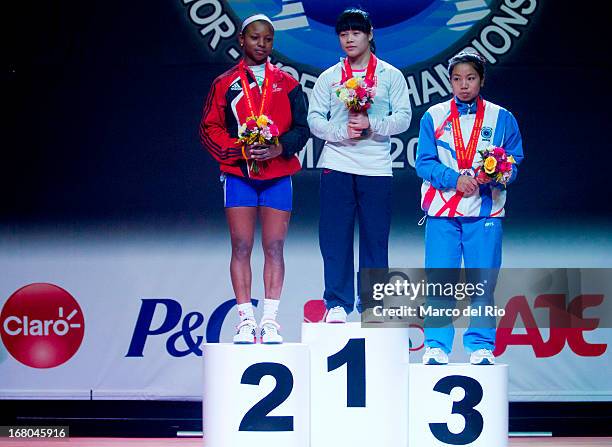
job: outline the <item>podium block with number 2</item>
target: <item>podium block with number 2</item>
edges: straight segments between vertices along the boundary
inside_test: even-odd
[[[508,443],[508,396],[507,392],[508,374],[508,365],[499,365],[475,366],[467,364],[453,364],[436,366],[415,364],[410,366],[409,445],[413,447],[435,446],[506,447]]]
[[[302,328],[302,342],[309,346],[311,353],[311,443],[312,447],[345,445],[353,447],[370,446],[407,446],[409,341],[408,329],[364,328],[358,323],[336,324],[321,324],[303,323]]]
[[[275,346],[257,345],[205,344],[203,349],[204,367],[203,414],[203,430],[206,447],[223,447],[244,445],[274,447],[308,447],[310,431],[309,415],[310,381],[309,351],[307,345],[287,343]]]

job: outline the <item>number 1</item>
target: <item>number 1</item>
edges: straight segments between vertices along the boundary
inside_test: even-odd
[[[349,340],[342,350],[328,357],[327,362],[327,368],[328,372],[334,371],[346,363],[347,366],[347,407],[366,407],[366,381],[365,358],[365,338],[349,339]]]

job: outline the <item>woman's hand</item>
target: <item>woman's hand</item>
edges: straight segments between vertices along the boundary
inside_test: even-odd
[[[277,157],[282,154],[283,150],[282,142],[277,144],[271,145],[267,145],[255,144],[247,146],[247,156],[249,159],[253,159],[257,161],[262,161],[271,159]]]
[[[359,138],[363,136],[365,130],[369,129],[370,125],[369,119],[368,115],[366,111],[360,112],[349,111],[347,128],[348,130],[348,136],[350,139]]]
[[[469,176],[465,175],[460,175],[457,182],[456,189],[464,194],[464,196],[470,196],[475,193],[478,188],[478,182],[473,178]]]
[[[349,123],[347,126],[348,134],[348,138],[351,139],[360,138],[362,135],[362,130],[361,128],[357,128],[352,125]]]
[[[369,118],[367,112],[368,111],[359,112],[349,111],[349,118],[348,122],[349,126],[355,129],[368,129],[370,126]]]
[[[492,180],[490,177],[486,176],[477,176],[476,179],[477,183],[481,185],[490,183]]]

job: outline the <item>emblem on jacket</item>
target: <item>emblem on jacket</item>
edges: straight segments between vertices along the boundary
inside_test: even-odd
[[[483,127],[481,131],[481,136],[483,141],[490,141],[492,136],[492,128],[490,127]]]

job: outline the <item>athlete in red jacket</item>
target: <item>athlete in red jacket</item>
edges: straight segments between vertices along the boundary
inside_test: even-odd
[[[272,50],[274,35],[273,25],[268,17],[259,14],[248,18],[243,22],[239,39],[244,55],[240,63],[214,80],[205,104],[200,129],[201,141],[220,165],[224,187],[224,198],[232,245],[230,269],[232,284],[237,301],[240,320],[233,342],[248,344],[255,342],[257,326],[251,302],[251,273],[250,258],[258,213],[262,227],[262,243],[264,251],[264,309],[260,335],[263,343],[282,343],[276,316],[284,278],[283,248],[292,207],[292,189],[291,176],[302,168],[296,153],[302,149],[310,135],[306,117],[307,113],[304,96],[300,84],[288,74],[269,63],[268,58]],[[262,145],[243,145],[238,142],[238,130],[250,116],[266,115],[279,129],[278,144]]]

